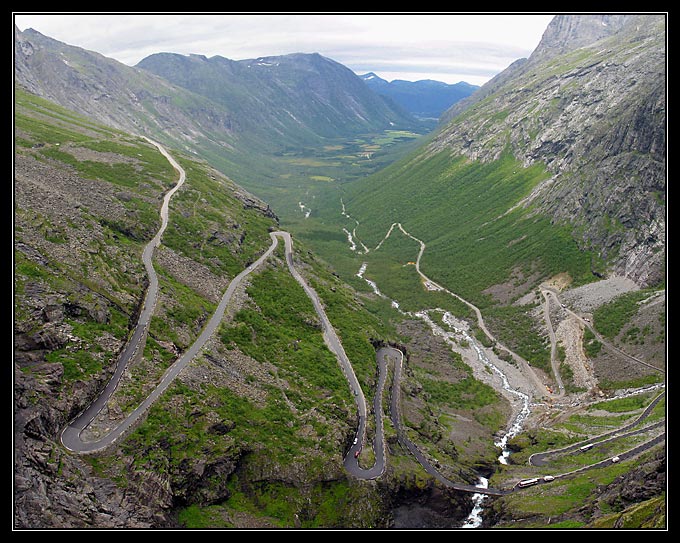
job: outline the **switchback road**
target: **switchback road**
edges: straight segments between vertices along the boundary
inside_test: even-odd
[[[80,434],[86,428],[105,406],[117,387],[127,365],[138,353],[142,354],[151,317],[155,308],[158,292],[158,279],[152,264],[152,257],[155,249],[159,244],[168,222],[168,209],[170,199],[186,180],[186,173],[177,162],[157,143],[145,138],[149,142],[157,147],[179,174],[179,179],[175,186],[165,194],[160,212],[161,220],[161,226],[155,236],[146,246],[143,251],[142,258],[149,280],[149,285],[144,299],[141,313],[132,336],[121,353],[112,376],[105,388],[96,400],[74,420],[69,425],[62,433],[61,439],[64,446],[71,450],[79,452],[91,452],[106,447],[121,434],[107,436],[96,442],[85,443],[80,440]],[[120,433],[127,429],[126,425]],[[139,414],[133,418],[138,419]]]
[[[545,301],[543,309],[544,313],[544,317],[549,335],[551,346],[551,352],[550,356],[552,369],[558,388],[558,392],[557,397],[564,397],[565,390],[559,369],[557,357],[557,343],[555,333],[550,316],[550,301],[549,294],[553,293],[542,288],[540,289]]]
[[[537,393],[538,396],[551,396],[542,380],[537,376],[533,369],[525,359],[502,344],[487,328],[481,312],[478,307],[463,298],[457,294],[438,284],[425,275],[420,268],[420,264],[422,256],[426,248],[426,244],[421,240],[415,237],[403,228],[402,223],[393,223],[384,238],[376,247],[373,251],[377,251],[385,240],[390,236],[395,226],[406,236],[417,242],[420,247],[418,255],[415,263],[415,268],[427,289],[445,292],[466,305],[475,313],[478,325],[483,332],[496,347],[508,353],[518,364],[527,381]]]
[[[82,432],[105,407],[116,389],[127,365],[137,353],[143,352],[149,323],[155,308],[158,291],[158,279],[152,264],[153,252],[160,242],[168,221],[168,207],[171,196],[181,187],[186,178],[185,172],[163,147],[149,139],[179,172],[179,182],[165,195],[161,209],[161,227],[150,243],[145,247],[142,257],[149,279],[149,284],[140,316],[132,336],[119,357],[113,376],[99,396],[61,432],[61,443],[69,450],[80,453],[89,453],[104,449],[113,443],[136,423],[179,374],[197,355],[217,328],[234,293],[246,277],[260,266],[276,249],[279,238],[284,240],[286,261],[290,272],[311,300],[322,324],[324,341],[336,357],[353,393],[358,413],[359,423],[357,433],[357,442],[350,452],[359,451],[365,441],[367,413],[366,400],[353,368],[316,292],[307,283],[294,266],[292,240],[289,232],[279,231],[270,233],[272,244],[257,260],[245,269],[231,281],[216,310],[198,338],[164,373],[159,383],[146,399],[117,426],[104,436],[94,441],[84,441],[81,437]],[[386,376],[384,364],[380,373],[374,409],[377,415],[374,443],[375,463],[369,470],[361,468],[354,454],[348,454],[344,466],[355,476],[368,479],[378,477],[384,472],[386,463],[383,426],[380,414],[382,410],[381,398]]]
[[[665,424],[665,419],[652,425],[636,430],[632,429],[638,426],[645,420],[660,401],[665,397],[665,391],[656,397],[634,421],[619,428],[596,437],[561,448],[531,455],[529,459],[529,465],[542,466],[548,464],[550,457],[559,454],[564,454],[578,451],[581,447],[589,445],[595,446],[612,440],[612,439],[643,432]]]

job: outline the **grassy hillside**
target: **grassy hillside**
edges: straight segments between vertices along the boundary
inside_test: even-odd
[[[497,301],[485,290],[495,285],[534,276],[547,277],[560,272],[568,272],[577,283],[590,279],[590,255],[581,252],[565,228],[552,225],[531,208],[515,208],[548,173],[538,164],[525,169],[509,155],[485,164],[442,152],[432,157],[419,155],[395,164],[348,190],[347,208],[362,221],[357,233],[367,245],[375,247],[393,222],[400,222],[408,232],[428,244],[420,264],[427,275],[484,308]],[[529,284],[515,296],[520,297],[534,286]]]
[[[108,336],[123,341],[143,291],[145,274],[140,257],[143,246],[159,226],[158,198],[176,179],[176,173],[157,150],[144,141],[94,123],[17,88],[15,96],[15,154],[14,229],[15,329],[37,332],[50,326],[50,322],[36,322],[36,304],[49,299],[58,322],[61,317],[73,338],[67,343],[59,340],[39,358],[27,357],[25,370],[42,361],[63,366],[66,393],[80,379],[97,376],[110,365],[114,353],[111,344],[102,346]]]
[[[513,438],[509,444],[514,452],[510,455],[510,464],[505,466],[494,475],[490,484],[499,484],[501,480],[543,476],[549,474],[572,473],[543,485],[496,500],[491,506],[490,516],[495,518],[494,526],[501,528],[642,528],[665,527],[665,477],[659,476],[665,472],[665,452],[657,446],[636,458],[610,464],[600,468],[581,472],[575,471],[590,464],[608,459],[647,441],[657,434],[660,430],[649,430],[633,436],[620,436],[606,443],[597,445],[588,451],[557,455],[548,465],[541,467],[528,466],[528,459],[532,453],[558,449],[610,431],[614,428],[634,421],[657,395],[659,391],[626,398],[606,400],[595,403],[569,416],[555,416],[540,427],[530,428]],[[666,413],[666,403],[663,399],[653,410],[642,426],[647,426],[664,419]]]
[[[363,262],[367,264],[365,277],[376,282],[381,292],[400,303],[405,311],[442,306],[462,317],[470,317],[470,309],[447,294],[426,290],[414,266],[421,246],[395,227],[389,238],[380,244],[393,223],[401,223],[405,230],[427,244],[420,263],[423,272],[430,278],[478,306],[484,313],[495,335],[537,367],[549,369],[549,347],[530,313],[536,306],[535,302],[516,305],[517,301],[534,292],[540,282],[559,273],[566,273],[573,286],[596,279],[591,270],[601,265],[595,255],[580,250],[568,227],[553,224],[534,207],[520,205],[537,185],[550,176],[541,163],[526,168],[508,154],[488,163],[474,161],[442,151],[433,155],[418,151],[365,178],[328,191],[316,199],[317,215],[293,225],[318,253],[332,263],[344,279],[360,289],[369,288],[356,274]],[[351,251],[343,228],[355,234],[358,250]],[[340,215],[341,199],[351,219]],[[370,249],[367,254],[359,243]],[[519,326],[523,334],[515,333]]]

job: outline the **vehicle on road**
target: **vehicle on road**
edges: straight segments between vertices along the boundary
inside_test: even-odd
[[[522,488],[530,486],[535,485],[539,482],[539,478],[531,478],[529,479],[521,480],[518,484],[518,486]]]
[[[555,477],[551,475],[547,475],[543,477],[543,480],[547,482],[553,481],[555,478]]]
[[[588,444],[581,447],[580,448],[581,451],[586,451],[593,447],[593,444]]]
[[[354,455],[354,458],[358,458],[359,454],[360,456],[361,450],[362,449],[360,449],[356,451]]]
[[[358,439],[356,436],[353,441],[353,445],[356,445],[358,441]]]
[[[620,461],[620,457],[619,456],[615,456],[611,459],[612,463],[616,463]]]

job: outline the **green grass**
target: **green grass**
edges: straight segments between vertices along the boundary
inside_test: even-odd
[[[549,345],[525,307],[503,307],[535,287],[539,280],[566,271],[574,280],[574,286],[594,279],[590,271],[591,254],[580,250],[568,227],[553,224],[530,208],[508,211],[549,175],[540,163],[526,169],[508,154],[490,163],[478,163],[443,152],[427,157],[417,152],[360,181],[344,184],[336,192],[317,193],[313,216],[293,225],[318,253],[335,267],[340,276],[358,289],[369,291],[369,287],[355,276],[362,262],[369,263],[364,277],[375,281],[382,292],[399,302],[405,310],[444,307],[460,317],[471,317],[469,308],[442,292],[426,292],[413,266],[419,250],[418,244],[395,229],[378,251],[373,250],[393,222],[401,222],[407,231],[427,244],[420,267],[427,276],[480,307],[498,339],[536,367],[549,371]],[[372,250],[368,255],[356,255],[350,251],[341,227],[351,230],[357,225],[339,215],[341,194],[349,214],[360,221],[356,236]],[[481,291],[502,283],[514,283],[514,298],[502,303]]]
[[[473,377],[469,376],[455,383],[440,380],[428,377],[423,374],[418,375],[418,381],[422,384],[424,392],[428,395],[427,401],[436,404],[441,404],[449,408],[458,409],[478,409],[494,403],[499,400],[493,388],[477,380]]]
[[[59,139],[53,140],[45,139],[44,136],[52,131],[58,131],[63,134],[72,134],[76,133],[85,138],[84,128],[87,132],[103,136],[109,136],[122,135],[120,131],[100,125],[84,116],[75,113],[50,101],[28,92],[16,85],[14,89],[15,107],[15,126],[24,129],[22,122],[28,119],[33,129],[31,135],[36,142],[49,143],[63,142]],[[31,110],[36,117],[26,116],[22,111]]]
[[[167,246],[189,258],[203,264],[216,274],[234,276],[242,271],[244,267],[268,247],[271,241],[267,230],[275,224],[272,219],[259,212],[246,209],[242,202],[234,198],[232,194],[236,187],[225,179],[213,176],[205,165],[187,159],[179,155],[178,160],[187,173],[187,181],[181,190],[173,196],[168,227],[163,235],[163,243]]]
[[[198,335],[203,326],[214,312],[217,305],[208,301],[192,289],[171,276],[168,271],[155,262],[154,267],[158,275],[160,291],[166,302],[161,302],[165,307],[165,311],[161,313],[156,312],[152,317],[150,327],[150,335],[157,337],[169,338],[181,349],[186,349]],[[181,337],[177,330],[183,328],[189,330],[191,336],[188,340]]]
[[[589,358],[593,358],[597,356],[600,352],[603,346],[601,342],[598,340],[590,329],[591,328],[585,327],[583,337],[583,347],[586,354]]]
[[[315,441],[298,436],[302,424],[284,403],[280,389],[268,387],[266,404],[259,406],[225,388],[219,388],[208,384],[200,394],[182,383],[175,381],[162,401],[153,406],[145,422],[137,428],[125,442],[123,447],[127,454],[134,455],[136,465],[177,475],[185,460],[192,461],[201,456],[208,463],[227,456],[240,454],[239,449],[244,444],[268,461],[282,467],[301,460],[304,450],[314,448]],[[215,420],[232,421],[234,428],[224,435],[208,431]],[[196,415],[196,409],[199,404],[203,406]],[[207,411],[212,411],[215,415],[209,416]]]
[[[360,485],[353,484],[346,480],[341,480],[315,483],[306,488],[299,488],[282,482],[270,481],[251,482],[242,476],[233,475],[228,484],[229,498],[222,503],[205,506],[192,505],[180,511],[179,518],[181,524],[188,529],[234,527],[227,519],[231,514],[246,513],[249,517],[279,528],[347,528],[365,525],[370,527],[376,520],[375,516],[380,510],[372,511],[375,498]],[[359,511],[360,504],[365,505],[363,511]]]
[[[613,513],[597,519],[588,525],[589,528],[598,529],[662,529],[666,528],[666,520],[667,516],[666,505],[666,492],[662,495],[630,506],[621,512]]]
[[[554,529],[566,529],[581,528],[585,526],[585,522],[574,520],[566,520],[555,523],[552,523],[545,526],[545,528]]]
[[[100,359],[92,354],[90,350],[79,349],[73,350],[62,348],[48,353],[45,357],[48,362],[53,363],[61,363],[64,369],[63,379],[67,381],[83,380],[91,376],[96,375],[102,370],[102,363]]]
[[[607,338],[612,339],[616,337],[622,329],[637,313],[639,309],[638,302],[643,300],[656,291],[656,288],[649,288],[623,294],[611,301],[597,308],[593,313],[594,326],[601,335]]]
[[[507,306],[503,307],[488,308],[484,313],[485,320],[493,331],[497,334],[497,338],[507,347],[514,351],[525,359],[532,365],[549,373],[551,372],[550,359],[550,346],[549,339],[541,335],[534,321],[529,315],[530,310],[536,306]]]
[[[225,520],[222,512],[222,508],[218,506],[206,506],[202,507],[195,504],[187,507],[179,512],[178,519],[181,525],[186,528],[191,529],[218,528],[234,528],[233,524]]]
[[[619,476],[627,472],[629,467],[619,464],[596,470],[590,470],[580,474],[563,479],[554,480],[550,485],[533,487],[505,498],[515,513],[524,515],[539,514],[546,517],[555,516],[566,513],[584,504],[594,492],[598,486],[611,483]]]
[[[138,188],[141,182],[148,182],[148,178],[142,177],[133,165],[126,163],[105,163],[89,160],[80,161],[70,154],[55,148],[50,147],[41,149],[42,155],[71,166],[84,178],[89,179],[100,179],[116,185],[127,188]]]
[[[590,280],[589,257],[579,250],[568,229],[554,225],[527,210],[520,209],[502,215],[531,191],[532,187],[549,176],[541,164],[525,168],[508,155],[487,164],[469,161],[443,152],[427,158],[417,154],[396,163],[350,188],[351,192],[345,199],[349,212],[360,220],[361,226],[356,232],[370,246],[376,244],[393,222],[401,222],[410,233],[428,243],[421,265],[426,274],[477,305],[487,306],[493,301],[480,293],[490,286],[506,281],[514,268],[522,269],[528,277],[534,270],[547,277],[567,270],[577,283]]]
[[[49,275],[49,274],[45,267],[38,264],[27,259],[23,253],[19,251],[15,251],[14,258],[14,267],[15,279],[18,283],[22,277],[32,281],[46,279]]]
[[[577,435],[567,435],[563,432],[547,428],[539,430],[532,429],[522,432],[508,441],[508,445],[513,452],[510,458],[513,464],[526,464],[531,454],[561,448],[582,440],[584,437]]]
[[[624,380],[615,381],[610,379],[601,379],[599,383],[600,388],[604,390],[614,390],[624,388],[637,388],[663,382],[664,378],[662,374],[655,372],[642,377]]]
[[[600,402],[589,407],[588,410],[594,410],[599,409],[614,413],[621,413],[638,410],[642,409],[649,404],[652,399],[652,395],[648,394],[640,394],[640,395]]]
[[[137,465],[176,475],[185,460],[207,455],[206,460],[235,454],[243,446],[249,451],[247,464],[255,466],[301,466],[311,480],[328,470],[327,461],[340,459],[342,444],[328,438],[349,423],[346,419],[353,410],[350,390],[335,358],[325,346],[311,301],[290,274],[282,258],[284,248],[278,247],[278,259],[271,260],[268,268],[252,276],[247,290],[249,301],[234,317],[232,323],[224,322],[218,333],[225,353],[236,348],[257,361],[252,374],[244,375],[246,383],[264,393],[263,399],[256,401],[240,395],[229,389],[205,383],[200,392],[177,381],[150,411],[147,419],[125,442],[125,450],[135,454]],[[358,366],[359,379],[372,380],[375,370],[375,353],[360,318],[352,326],[339,329],[349,357],[358,352],[365,353],[367,360]],[[318,264],[313,264],[318,274],[315,286],[321,295],[331,320],[344,311],[353,312],[352,307],[341,309],[348,301],[346,288],[337,288],[332,276],[324,274]],[[287,525],[291,513],[283,508],[288,501],[268,495],[266,508],[257,507],[261,514]],[[274,378],[286,382],[284,391],[268,381],[263,381],[256,370],[260,364],[272,369]],[[234,426],[226,435],[217,435],[208,431],[213,420],[227,421]],[[195,509],[186,513],[186,523],[199,525],[206,520]],[[357,307],[357,316],[372,319],[369,314]],[[304,425],[308,434],[305,438],[300,434]],[[199,359],[193,364],[209,364]]]
[[[449,311],[459,317],[473,318],[472,310],[456,298],[442,291],[435,291],[427,290],[416,270],[414,263],[417,258],[420,247],[416,241],[404,235],[396,226],[388,239],[384,241],[379,250],[374,250],[362,258],[367,264],[364,277],[377,283],[381,292],[390,298],[399,302],[401,310],[408,311],[417,311],[421,309],[438,307]],[[364,282],[363,290],[371,288]]]
[[[300,286],[290,274],[287,267],[280,265],[275,269],[268,269],[257,275],[247,290],[248,294],[255,303],[253,307],[241,309],[235,316],[233,326],[223,325],[220,332],[221,342],[229,348],[235,347],[257,360],[270,362],[280,368],[284,373],[297,381],[301,379],[315,387],[322,394],[321,390],[327,390],[342,397],[349,397],[349,390],[345,379],[333,354],[326,348],[317,323],[317,317],[311,302]]]
[[[325,272],[318,262],[311,261],[315,266],[317,277],[310,277],[308,281],[322,301],[328,317],[343,345],[345,352],[350,360],[368,401],[373,397],[376,373],[375,350],[372,341],[380,339],[386,341],[396,338],[394,329],[389,323],[378,318],[379,309],[375,312],[373,308],[381,308],[381,302],[364,302],[338,278]],[[382,310],[393,316],[394,311],[382,306]]]

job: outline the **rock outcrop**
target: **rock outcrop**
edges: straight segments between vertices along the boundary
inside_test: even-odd
[[[557,15],[547,29],[540,44],[528,60],[516,62],[470,97],[456,105],[444,118],[451,120],[429,146],[432,152],[446,148],[473,159],[488,161],[496,159],[508,149],[525,165],[543,163],[554,176],[537,187],[527,201],[558,224],[570,224],[581,247],[594,250],[605,264],[600,269],[631,278],[644,287],[663,278],[665,268],[666,156],[666,78],[665,19],[663,15]]]

